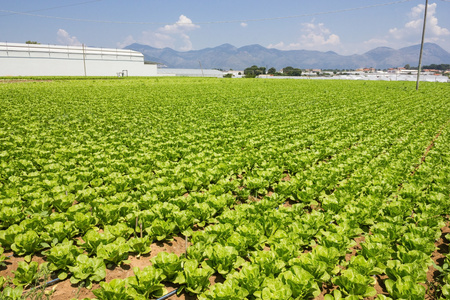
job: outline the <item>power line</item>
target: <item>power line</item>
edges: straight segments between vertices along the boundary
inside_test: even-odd
[[[307,17],[345,12],[359,10],[377,7],[392,5],[413,1],[415,0],[402,0],[386,3],[376,4],[372,5],[354,8],[343,9],[331,11],[312,13],[298,15],[279,17],[264,18],[254,19],[232,20],[198,22],[189,23],[191,24],[198,25],[215,24],[251,22],[255,22],[270,21],[288,19]],[[6,10],[0,10],[1,12],[5,12],[10,14],[14,14],[30,16],[44,18],[64,20],[80,22],[102,23],[119,24],[149,25],[164,25],[171,24],[171,22],[166,23],[156,22],[138,22],[122,21],[100,20],[70,18],[54,16],[50,16],[30,13],[31,12],[21,12]],[[88,2],[94,2],[93,0]]]
[[[31,10],[26,12],[22,12],[8,11],[10,13],[6,14],[0,15],[0,17],[11,15],[29,13],[43,11],[47,10],[51,10],[55,9],[64,8],[82,5],[95,2],[99,2],[103,0],[90,0],[92,1],[88,1],[77,3],[65,5],[52,7],[48,8],[44,8],[35,10]],[[6,10],[0,10],[0,11],[7,12]]]

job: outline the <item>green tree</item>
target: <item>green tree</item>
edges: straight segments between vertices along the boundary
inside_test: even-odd
[[[264,67],[259,67],[255,65],[254,65],[250,67],[245,69],[244,72],[245,77],[252,78],[253,78],[259,75],[265,74],[266,70],[266,68]]]
[[[302,72],[301,69],[297,68],[294,68],[290,66],[283,68],[283,74],[287,75],[288,76],[301,76]]]
[[[422,69],[434,69],[443,71],[446,70],[450,69],[450,64],[438,64],[440,65],[434,64],[430,64],[432,65],[423,66]]]
[[[272,74],[272,75],[276,73],[276,69],[273,67],[269,68],[269,70],[267,72],[267,74]]]
[[[36,41],[27,41],[24,43],[29,44],[41,44]]]

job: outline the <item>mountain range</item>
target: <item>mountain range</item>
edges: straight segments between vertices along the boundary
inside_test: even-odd
[[[416,45],[397,49],[386,47],[379,47],[362,54],[357,54],[345,56],[332,51],[325,52],[306,50],[282,50],[267,48],[257,44],[245,46],[238,48],[229,44],[225,44],[215,47],[181,52],[168,48],[161,49],[135,43],[124,48],[142,52],[146,61],[156,62],[171,68],[196,68],[233,70],[242,70],[253,65],[271,67],[278,69],[288,66],[304,69],[308,68],[333,69],[354,69],[364,67],[370,67],[381,69],[396,67],[402,67],[407,64],[417,67],[420,49],[420,45]],[[450,53],[434,43],[425,43],[424,47],[422,65],[450,63]]]

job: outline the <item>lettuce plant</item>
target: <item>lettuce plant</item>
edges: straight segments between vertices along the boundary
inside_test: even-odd
[[[83,238],[84,243],[80,243],[82,248],[84,248],[88,253],[89,254],[96,253],[98,246],[102,244],[106,245],[110,243],[115,240],[115,236],[109,233],[101,233],[95,230],[91,229],[91,230],[87,231]]]
[[[2,292],[2,299],[9,300],[22,300],[23,298],[23,286],[18,286],[14,288],[9,286],[6,286]]]
[[[104,279],[106,275],[106,267],[103,259],[99,258],[89,258],[86,254],[81,254],[76,258],[76,262],[74,266],[68,266],[69,270],[72,274],[70,281],[73,284],[77,284],[82,281],[85,287],[89,289],[92,288],[92,282],[98,282]]]
[[[100,244],[97,248],[97,257],[103,259],[107,262],[111,264],[117,265],[121,263],[129,263],[128,259],[130,248],[126,241],[123,237],[119,237],[113,242],[106,244]]]
[[[279,275],[281,279],[284,284],[289,286],[292,292],[292,297],[296,299],[302,299],[313,298],[317,297],[320,293],[320,289],[317,283],[314,278],[310,273],[298,266],[293,266],[293,267]]]
[[[269,299],[280,300],[291,299],[292,295],[292,291],[289,285],[284,283],[278,278],[265,278],[262,286],[262,290],[257,291],[254,293],[255,299],[260,299],[264,300]]]
[[[194,260],[191,259],[184,262],[183,267],[183,272],[179,272],[177,277],[173,282],[184,285],[179,289],[179,294],[184,289],[188,292],[194,294],[199,294],[203,292],[210,284],[209,279],[212,274],[214,274],[214,270],[210,267],[204,262],[202,263],[200,268],[198,261],[194,259]]]
[[[85,233],[90,229],[92,229],[97,223],[97,219],[92,213],[88,213],[76,212],[70,215],[69,214],[69,219],[73,219],[75,226],[80,232],[84,234]]]
[[[205,249],[206,255],[209,258],[205,262],[212,268],[216,270],[220,274],[225,275],[229,273],[240,266],[245,260],[239,256],[237,251],[234,247],[228,246],[224,246],[220,244],[215,244],[212,246],[210,246]]]
[[[431,254],[435,249],[436,248],[434,239],[429,237],[423,237],[414,233],[410,232],[409,232],[405,234],[400,238],[400,243],[408,250],[418,250],[423,252],[428,255],[432,255]]]
[[[206,203],[195,203],[191,209],[194,215],[194,221],[199,227],[203,227],[208,223],[210,222],[212,218],[216,213],[218,211]]]
[[[100,224],[104,225],[103,226],[117,223],[120,217],[119,209],[119,205],[118,205],[107,203],[94,206],[94,207],[93,211]]]
[[[340,254],[338,250],[333,247],[329,248],[324,247],[319,245],[315,248],[309,253],[301,254],[298,258],[294,258],[289,261],[289,265],[293,266],[298,265],[299,266],[308,272],[314,277],[316,281],[320,283],[325,282],[330,280],[331,276],[336,274],[341,270],[337,264],[339,261]]]
[[[0,290],[3,290],[3,287],[6,282],[7,282],[7,278],[6,278],[2,276],[0,276]]]
[[[53,197],[52,206],[59,212],[64,212],[70,207],[73,205],[75,199],[75,195],[71,193],[63,193]]]
[[[155,219],[152,223],[150,227],[145,228],[145,230],[149,235],[151,238],[155,238],[159,241],[165,240],[166,239],[170,237],[174,231],[177,225],[173,222],[159,219]]]
[[[127,286],[127,281],[125,280],[116,278],[107,283],[105,282],[100,282],[100,288],[93,290],[93,294],[99,299],[106,300],[143,300],[148,299],[143,295],[139,294],[132,288]]]
[[[14,224],[10,226],[5,230],[1,230],[0,233],[0,242],[5,249],[10,249],[12,244],[14,244],[15,237],[20,234],[24,233],[26,230],[20,225]]]
[[[190,236],[192,234],[191,231],[191,227],[194,223],[194,215],[191,211],[187,210],[182,210],[184,211],[175,211],[173,214],[173,221],[175,222],[177,231],[181,232],[182,234],[186,236]]]
[[[45,247],[50,247],[49,243],[53,246],[61,242],[67,238],[69,239],[76,235],[78,232],[74,225],[74,222],[70,221],[65,222],[65,223],[57,221],[44,227],[45,231],[41,235],[41,237],[45,243]]]
[[[40,246],[41,240],[39,236],[35,231],[31,230],[28,231],[22,234],[18,234],[14,239],[14,244],[11,245],[11,249],[18,255],[22,255],[34,253],[38,251],[39,249],[43,249]]]
[[[232,273],[227,276],[227,280],[232,280],[236,281],[239,285],[247,291],[248,295],[253,295],[253,293],[259,290],[263,281],[264,281],[265,276],[262,276],[260,267],[256,264],[252,264],[249,262],[244,262],[239,272]]]
[[[395,299],[425,299],[426,288],[422,285],[418,283],[412,278],[408,276],[405,276],[395,281],[391,279],[384,280],[384,283],[389,294]]]
[[[152,264],[157,268],[162,270],[168,281],[171,281],[175,279],[178,274],[178,272],[182,271],[182,266],[181,268],[182,262],[181,260],[175,253],[159,252],[157,256],[153,257],[151,260]]]
[[[129,240],[127,242],[130,248],[130,252],[136,253],[138,258],[141,255],[146,254],[151,252],[151,246],[150,248],[151,242],[149,236],[145,236],[141,238],[136,237]]]
[[[130,237],[133,232],[133,229],[127,226],[126,224],[122,223],[118,223],[115,225],[106,225],[105,228],[105,233],[108,234],[115,236],[116,238],[121,237],[127,239]]]
[[[64,240],[62,243],[55,246],[42,253],[46,255],[49,265],[49,270],[54,271],[59,271],[58,278],[64,280],[68,275],[67,271],[68,271],[69,266],[75,266],[77,256],[83,253],[83,250],[73,245],[73,241]]]
[[[352,257],[348,265],[348,269],[352,269],[363,275],[369,275],[367,276],[378,275],[384,273],[384,270],[378,267],[377,266],[377,261],[372,258],[367,259],[360,255],[357,255]]]
[[[397,251],[393,254],[394,257],[404,264],[408,263],[412,263],[421,264],[425,266],[428,266],[432,264],[432,262],[431,257],[430,257],[426,254],[425,253],[418,250],[408,250],[404,247],[400,245],[397,245],[396,248]]]
[[[19,207],[13,207],[5,206],[0,209],[0,220],[2,220],[2,223],[0,224],[0,228],[7,228],[12,225],[15,224],[19,223],[23,218],[24,217],[24,213],[22,211]]]
[[[241,225],[236,228],[236,232],[240,234],[241,236],[245,238],[245,245],[249,248],[256,250],[258,249],[262,249],[262,247],[261,247],[266,240],[267,239],[264,234],[263,228],[259,227],[257,224],[253,223],[248,223],[250,224]],[[240,217],[242,216],[237,216]]]
[[[127,278],[127,282],[129,286],[133,288],[138,294],[143,295],[146,300],[150,297],[159,297],[166,293],[166,290],[161,282],[166,278],[161,269],[158,269],[153,266],[148,266],[141,270],[137,267],[133,268],[134,276]]]
[[[398,260],[391,260],[387,262],[386,274],[390,279],[395,281],[405,277],[409,278],[415,282],[422,282],[422,283],[426,282],[426,276],[428,269],[428,265],[414,262],[410,263],[403,264]]]
[[[333,278],[332,282],[340,287],[340,290],[345,294],[351,296],[357,296],[358,298],[371,297],[376,295],[376,291],[374,287],[373,288],[374,281],[372,277],[362,275],[353,269],[347,269],[342,272],[340,276]]]
[[[17,286],[29,285],[35,283],[35,281],[39,278],[39,274],[38,271],[39,265],[37,262],[33,261],[29,263],[27,263],[24,261],[19,261],[17,269],[13,272],[14,274],[13,283]]]
[[[210,288],[210,289],[203,293],[198,296],[198,300],[246,300],[248,295],[248,291],[241,287],[236,281],[232,280],[227,280],[223,283],[217,283]]]
[[[262,273],[263,274],[268,277],[275,277],[283,271],[287,263],[278,258],[275,252],[271,251],[257,251],[252,253],[249,258],[252,263],[259,265]]]
[[[300,254],[299,247],[290,239],[285,238],[287,239],[282,239],[277,243],[275,244],[270,248],[278,255],[276,256],[284,261],[287,261],[292,258],[296,257]]]
[[[0,247],[0,267],[2,267],[6,266],[5,261],[9,259],[9,258],[4,255],[3,256],[4,250],[4,248],[2,247]]]

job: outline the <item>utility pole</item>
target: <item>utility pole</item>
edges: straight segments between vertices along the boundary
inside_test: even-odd
[[[426,25],[427,12],[428,4],[428,0],[426,0],[424,15],[423,29],[422,34],[421,46],[420,51],[419,62],[418,69],[416,86],[416,90],[420,89],[419,88],[420,75],[422,62],[422,58],[424,42]]]
[[[83,59],[84,69],[84,74],[85,78],[87,76],[86,69],[86,59],[85,46],[86,45],[82,44]]]
[[[200,69],[201,67],[202,77],[204,77],[204,74],[202,66],[201,61],[199,61]]]

